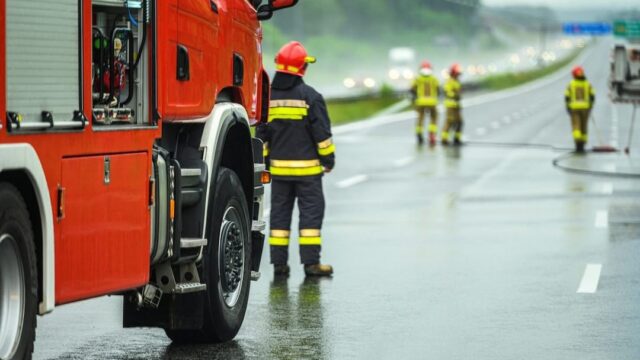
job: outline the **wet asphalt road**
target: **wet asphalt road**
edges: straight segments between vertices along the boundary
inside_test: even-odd
[[[103,298],[60,307],[52,314],[39,319],[35,359],[345,359],[358,358],[437,359],[640,359],[640,183],[638,179],[574,174],[552,167],[552,159],[563,155],[571,144],[569,123],[563,104],[563,90],[569,80],[568,76],[545,81],[545,86],[473,99],[465,109],[467,145],[461,148],[417,148],[413,138],[413,114],[394,115],[385,120],[336,129],[339,168],[324,179],[328,206],[324,229],[324,260],[335,266],[336,274],[333,279],[305,280],[301,268],[294,266],[290,279],[274,281],[265,253],[261,281],[253,283],[249,307],[243,328],[234,342],[217,346],[173,347],[160,329],[121,329],[121,300],[117,297]],[[602,42],[585,52],[586,71],[597,87],[598,97],[595,113],[602,142],[626,146],[631,111],[629,106],[612,106],[605,96],[609,42]],[[622,154],[592,154],[561,160],[561,166],[602,171],[640,173],[640,140],[627,158]],[[488,143],[543,143],[557,148],[492,146]],[[592,285],[597,279],[597,289],[583,294],[577,288]],[[298,263],[297,248],[291,247],[292,264]],[[590,279],[589,272],[600,265],[601,274]],[[598,138],[592,133],[592,145]]]

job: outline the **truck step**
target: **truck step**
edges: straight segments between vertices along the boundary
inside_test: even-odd
[[[200,202],[203,196],[203,190],[197,187],[185,188],[183,187],[181,191],[182,197],[182,207],[188,207],[196,205]]]
[[[197,248],[208,245],[207,244],[207,239],[205,238],[202,239],[198,238],[181,238],[180,240],[180,244],[181,248],[185,249],[192,248]]]
[[[264,231],[266,228],[266,222],[261,220],[253,220],[252,223],[252,231]]]
[[[201,174],[202,176],[202,170],[199,168],[181,168],[181,181],[182,187],[191,187],[199,185]]]
[[[173,291],[174,293],[179,294],[183,294],[196,292],[205,291],[207,287],[206,288],[206,284],[198,283],[178,283]]]

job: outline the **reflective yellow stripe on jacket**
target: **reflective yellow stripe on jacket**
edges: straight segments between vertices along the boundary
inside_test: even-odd
[[[332,154],[335,153],[335,145],[333,142],[332,138],[330,138],[326,140],[319,143],[318,144],[318,154],[321,156],[327,156]]]
[[[569,85],[564,95],[569,99],[569,108],[573,110],[582,110],[591,108],[591,98],[594,94],[594,90],[589,82],[585,80],[573,79]]]
[[[270,170],[272,175],[277,176],[308,176],[319,175],[323,173],[323,168],[318,159],[312,160],[278,160],[272,159],[270,162]]]
[[[416,95],[415,106],[436,106],[438,101],[438,81],[435,77],[431,76],[419,76],[414,82],[414,86],[416,90]]]
[[[459,102],[461,87],[460,83],[456,80],[451,78],[444,84],[445,99],[444,103],[445,107],[450,108],[459,108]]]
[[[305,101],[301,100],[273,100],[270,102],[269,117],[268,122],[272,122],[274,120],[301,120],[305,118],[308,114],[308,110],[309,106]]]

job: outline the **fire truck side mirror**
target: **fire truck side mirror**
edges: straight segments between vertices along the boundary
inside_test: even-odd
[[[269,0],[269,3],[258,7],[257,16],[259,20],[269,20],[273,16],[273,12],[279,10],[295,6],[298,2],[298,0]]]
[[[298,0],[270,0],[269,3],[271,7],[274,11],[286,8],[295,6],[297,4]]]
[[[261,5],[257,10],[257,16],[258,20],[263,21],[271,19],[273,15],[273,10],[270,5]]]

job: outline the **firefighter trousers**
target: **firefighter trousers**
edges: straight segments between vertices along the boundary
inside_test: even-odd
[[[424,122],[427,114],[429,114],[430,120],[430,124],[428,130],[429,134],[436,134],[438,129],[437,124],[438,119],[438,115],[436,106],[416,106],[416,110],[418,114],[416,129],[416,134],[422,135],[424,127]]]
[[[301,263],[307,265],[319,264],[320,260],[321,244],[321,229],[324,216],[325,206],[321,175],[297,180],[283,180],[273,179],[271,189],[270,237],[269,238],[271,258],[271,263],[275,265],[288,264],[288,247],[291,233],[290,229],[294,204],[297,198],[299,213],[299,242]]]
[[[460,142],[462,137],[463,124],[463,120],[461,114],[461,110],[458,106],[454,108],[446,108],[446,121],[442,133],[442,141],[449,141],[450,133],[452,131],[454,132],[455,140]]]
[[[572,131],[574,141],[576,145],[581,144],[585,144],[588,140],[588,121],[590,114],[590,109],[578,109],[576,110],[570,110],[570,113],[572,125]]]

